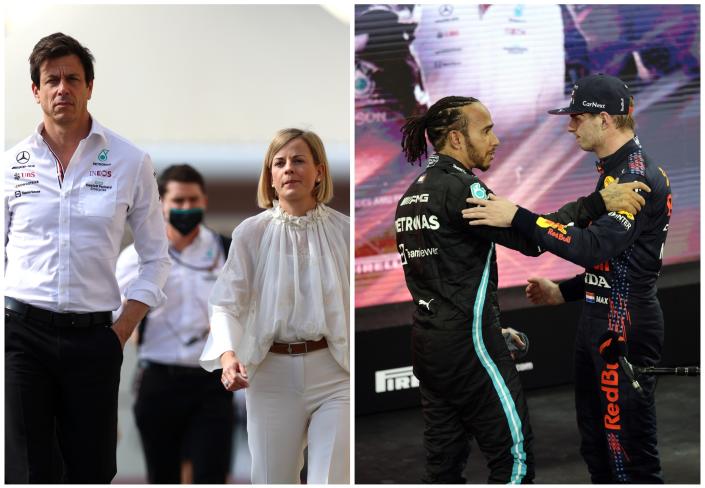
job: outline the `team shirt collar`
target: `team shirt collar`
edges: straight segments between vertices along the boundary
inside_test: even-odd
[[[86,141],[92,137],[100,137],[103,142],[107,143],[107,137],[105,132],[105,128],[91,115],[91,128],[88,135],[87,134]],[[43,140],[42,133],[44,129],[44,124],[42,120],[37,126],[34,133],[34,137],[39,140]]]
[[[461,173],[468,174],[468,175],[473,173],[462,165],[463,164],[458,161],[454,158],[450,156],[437,153],[433,153],[428,159],[427,164],[427,168],[438,167],[442,167],[446,169],[454,170]]]
[[[599,160],[595,163],[598,173],[603,174],[609,174],[622,163],[627,160],[627,155],[640,149],[641,146],[636,136],[626,143],[613,154]]]

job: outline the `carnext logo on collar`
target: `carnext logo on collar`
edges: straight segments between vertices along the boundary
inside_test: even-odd
[[[434,165],[439,161],[439,156],[436,154],[434,154],[429,157],[427,162],[427,166],[430,167]]]

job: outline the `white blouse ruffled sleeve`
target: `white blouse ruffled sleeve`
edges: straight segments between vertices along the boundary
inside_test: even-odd
[[[247,241],[247,223],[244,222],[233,231],[231,244],[226,262],[211,292],[209,299],[210,333],[200,359],[201,366],[209,371],[221,368],[219,357],[226,351],[237,351],[245,331],[247,314],[250,301],[250,293],[254,284],[253,259]]]

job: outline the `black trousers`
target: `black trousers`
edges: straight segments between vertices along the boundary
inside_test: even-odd
[[[163,483],[176,484],[180,483],[181,464],[183,459],[189,459],[193,467],[193,483],[221,484],[225,482],[230,467],[234,421],[233,393],[225,391],[220,381],[220,371],[210,373],[200,368],[174,366],[146,363],[141,376],[134,412],[142,443],[146,461],[149,483]]]
[[[656,378],[652,376],[638,378],[646,395],[640,395],[633,387],[617,364],[606,364],[599,353],[600,339],[607,329],[607,320],[603,317],[591,315],[585,306],[576,337],[575,376],[575,396],[577,419],[581,440],[580,451],[588,467],[593,484],[612,483],[664,483],[657,446],[657,427],[655,405]],[[655,302],[630,309],[631,324],[627,324],[627,358],[631,364],[641,366],[654,366],[659,364],[664,325],[660,306]]]
[[[6,309],[5,320],[5,483],[110,483],[116,473],[117,409],[122,350],[118,337],[108,326],[74,327],[60,327],[25,319]]]
[[[526,401],[515,365],[498,327],[487,327],[482,330],[482,336],[473,341],[468,332],[425,332],[414,328],[415,369],[427,371],[420,363],[443,365],[443,374],[420,376],[421,403],[425,426],[424,443],[426,454],[426,466],[423,483],[465,483],[463,473],[470,450],[470,441],[474,438],[487,461],[490,472],[488,483],[533,483],[534,473],[533,438]],[[468,343],[462,355],[450,357],[451,344]]]

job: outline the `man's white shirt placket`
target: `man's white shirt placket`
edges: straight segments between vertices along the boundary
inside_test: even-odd
[[[72,202],[77,195],[74,186],[75,176],[83,170],[80,167],[81,159],[81,155],[85,147],[85,140],[81,140],[68,165],[64,170],[64,179],[60,186],[59,225],[59,242],[58,299],[58,306],[59,310],[64,311],[70,302],[70,280],[71,258],[70,250],[71,248],[71,235],[70,231],[72,208]],[[56,156],[50,151],[52,159]],[[71,197],[73,192],[74,198]]]

